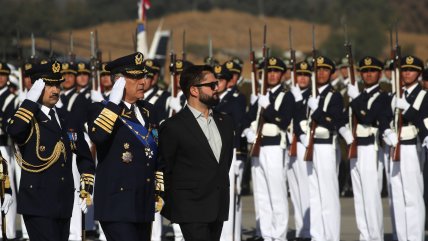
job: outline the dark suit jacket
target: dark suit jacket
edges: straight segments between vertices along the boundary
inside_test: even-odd
[[[145,146],[138,139],[135,135],[118,117],[138,123],[135,112],[127,108],[123,102],[118,105],[109,102],[105,105],[101,103],[94,103],[90,106],[88,127],[90,139],[96,144],[98,163],[96,170],[96,175],[94,197],[95,219],[100,221],[111,222],[150,222],[154,220],[155,204],[155,172],[158,167],[156,157],[150,158],[146,156]],[[156,125],[153,119],[152,105],[145,101],[138,101],[137,105],[144,120],[146,129],[150,129],[152,137],[156,132]],[[116,116],[113,121],[112,116]]]
[[[51,156],[57,142],[63,142],[65,148],[64,153],[60,155],[55,163],[45,170],[37,173],[22,170],[20,185],[18,196],[18,213],[29,215],[56,218],[71,218],[74,199],[74,184],[72,170],[72,150],[77,156],[77,164],[80,173],[94,174],[95,165],[88,146],[84,138],[82,130],[72,129],[77,138],[72,143],[67,132],[71,131],[69,126],[66,126],[63,117],[58,113],[61,124],[61,131],[40,109],[38,104],[29,100],[25,100],[12,118],[7,129],[8,133],[15,142],[20,146],[19,148],[24,160],[32,165],[40,165],[46,163],[37,157],[37,151],[42,159]],[[34,123],[37,123],[39,132],[39,140],[37,140],[37,130]]]
[[[164,176],[165,180],[165,205],[162,211],[162,215],[171,221],[177,223],[225,221],[228,217],[229,203],[229,179],[228,174],[232,159],[234,131],[232,118],[214,111],[213,116],[220,134],[222,142],[222,148],[219,163],[216,159],[203,132],[193,114],[187,106],[178,113],[164,122],[160,129],[159,142],[159,152],[161,161],[165,166]]]

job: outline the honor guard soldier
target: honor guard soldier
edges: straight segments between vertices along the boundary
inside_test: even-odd
[[[311,235],[313,240],[325,240],[340,241],[340,207],[336,161],[336,146],[335,148],[336,131],[341,127],[345,118],[343,112],[343,99],[340,93],[335,91],[330,84],[331,75],[335,72],[335,66],[332,60],[324,56],[320,56],[315,59],[317,67],[316,78],[317,97],[311,96],[308,100],[308,106],[311,112],[311,120],[316,122],[317,126],[314,131],[313,159],[308,165],[310,185],[310,201]],[[308,147],[309,138],[302,138],[303,144]]]
[[[240,171],[243,167],[243,163],[242,160],[237,161],[237,150],[239,150],[240,140],[240,135],[235,134],[234,145],[234,153],[231,167],[229,171],[230,192],[229,209],[229,219],[224,223],[220,240],[228,241],[229,240],[241,240],[242,208],[241,210],[242,205],[239,198],[240,192],[240,184],[242,176],[239,176]],[[213,69],[215,78],[219,81],[218,88],[219,102],[213,109],[223,114],[231,116],[234,123],[235,133],[241,128],[240,126],[243,120],[245,113],[246,106],[241,104],[239,101],[239,95],[235,93],[230,89],[228,89],[228,83],[232,78],[232,74],[225,65],[215,65]]]
[[[428,69],[425,69],[423,72],[422,76],[422,80],[421,85],[422,85],[422,89],[427,90],[428,90]]]
[[[266,61],[267,67],[267,85],[269,92],[265,95],[260,95],[255,105],[251,106],[249,112],[249,118],[255,121],[257,114],[257,107],[264,108],[263,114],[264,124],[261,129],[261,133],[257,133],[261,136],[260,154],[258,159],[254,159],[254,171],[253,182],[256,187],[254,190],[254,198],[259,211],[261,236],[266,240],[286,240],[288,221],[288,207],[287,198],[286,169],[285,150],[288,142],[286,132],[291,120],[294,109],[294,99],[292,94],[286,94],[284,87],[281,82],[282,77],[286,70],[286,66],[282,60],[275,57],[271,57]],[[249,143],[254,143],[256,139],[256,132],[255,124],[251,124],[246,123],[243,133],[246,137]]]
[[[107,63],[102,63],[99,71],[100,79],[101,90],[91,90],[91,98],[92,102],[101,102],[105,100],[107,101],[112,89],[113,83],[111,79],[111,72],[105,69]]]
[[[159,167],[157,160],[157,131],[151,104],[143,100],[147,72],[143,64],[143,55],[139,52],[119,58],[109,63],[106,67],[116,78],[108,102],[92,104],[88,124],[90,137],[97,147],[97,157],[98,163],[96,171],[95,200],[95,219],[100,222],[108,241],[135,241],[150,240],[151,224],[154,218],[155,208],[155,199],[160,201],[160,197],[156,198],[155,186],[159,192],[163,190],[163,176],[161,172],[156,173]]]
[[[56,104],[57,108],[61,110],[63,113],[67,113],[71,111],[72,106],[77,96],[76,89],[76,85],[77,67],[76,65],[66,62],[62,64],[62,68],[61,72],[63,76],[64,80],[61,85],[62,89],[60,96],[60,101]]]
[[[351,159],[351,175],[353,187],[355,210],[357,225],[362,240],[383,240],[384,231],[382,205],[381,196],[382,182],[379,183],[378,163],[383,161],[383,151],[379,141],[385,130],[389,128],[389,123],[391,118],[390,111],[390,104],[388,94],[380,89],[379,82],[382,75],[382,71],[383,63],[374,57],[366,56],[359,61],[359,69],[364,85],[364,89],[361,94],[358,87],[348,83],[348,95],[352,100],[350,104],[352,111],[356,118],[356,123],[353,123],[356,127],[357,159]]]
[[[181,90],[180,85],[178,80],[177,82],[178,88],[177,95],[175,98],[172,94],[171,97],[167,100],[168,106],[168,112],[172,114],[172,109],[176,113],[178,113],[184,106],[186,102],[186,98]],[[175,78],[180,79],[181,74],[184,69],[188,67],[193,65],[194,64],[188,61],[177,59],[170,67],[170,72],[172,72],[174,68],[176,72],[175,74]],[[169,84],[172,85],[172,83]]]
[[[293,116],[293,126],[294,133],[297,139],[297,150],[296,157],[290,157],[290,161],[288,165],[289,170],[287,173],[287,177],[289,185],[290,195],[294,210],[296,237],[296,241],[310,241],[311,237],[310,232],[310,215],[308,215],[309,211],[309,177],[307,169],[307,163],[304,159],[306,148],[304,144],[306,140],[306,136],[308,132],[308,119],[307,102],[311,93],[310,84],[312,73],[312,66],[305,61],[303,61],[296,64],[296,86],[291,88],[291,93],[293,94],[295,102],[295,110]]]
[[[145,85],[145,93],[144,100],[154,105],[155,110],[155,119],[157,123],[159,123],[164,120],[168,117],[167,105],[167,101],[170,96],[170,93],[162,89],[157,85],[160,73],[161,67],[157,60],[148,59],[144,61],[144,64],[149,73],[147,75],[147,85]]]
[[[401,115],[402,121],[398,121],[398,129],[402,131],[397,135],[396,130],[387,129],[384,133],[384,141],[394,149],[399,148],[399,155],[391,155],[392,166],[391,171],[391,177],[392,197],[394,210],[396,229],[398,240],[424,240],[425,212],[425,208],[423,196],[424,189],[422,172],[423,160],[421,148],[426,149],[428,145],[428,96],[417,81],[424,69],[423,63],[419,58],[410,55],[402,58],[400,63],[401,69],[401,80],[403,84],[403,94],[398,98],[394,98],[392,101],[393,110],[397,109],[401,111]]]
[[[28,92],[26,98],[9,122],[8,133],[20,149],[15,150],[16,161],[22,167],[20,186],[18,196],[18,213],[23,215],[30,239],[34,241],[40,240],[65,241],[69,238],[70,222],[73,206],[75,187],[72,172],[72,152],[75,152],[82,183],[80,205],[81,210],[85,211],[91,200],[91,196],[94,179],[94,163],[88,146],[83,137],[83,131],[76,127],[70,128],[65,125],[65,121],[55,107],[59,99],[60,85],[63,80],[61,73],[61,64],[55,61],[33,66],[29,73],[34,84]]]
[[[383,66],[383,76],[380,80],[380,88],[384,91],[389,94],[392,92],[392,83],[394,80],[393,81],[392,76],[394,69],[394,64],[393,60],[389,59],[387,60],[386,60]]]
[[[9,138],[6,132],[6,128],[9,118],[14,115],[15,107],[15,100],[17,99],[16,95],[11,92],[8,85],[9,77],[11,70],[7,63],[0,62],[0,127],[0,148],[1,156],[9,163],[8,168],[9,177],[11,184],[13,199],[17,200],[16,199],[15,184],[15,167],[13,159],[12,151],[9,144],[8,138]],[[7,234],[8,238],[16,238],[16,226],[15,222],[16,218],[16,202],[14,202],[9,209],[11,209],[6,216],[7,221],[6,224]]]

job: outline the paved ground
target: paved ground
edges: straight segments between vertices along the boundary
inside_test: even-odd
[[[355,212],[352,198],[341,198],[341,240],[347,241],[351,241],[358,240],[358,231],[356,225],[355,216]],[[253,196],[245,196],[242,198],[243,204],[243,241],[250,237],[254,235],[255,225],[254,209]],[[388,206],[388,202],[385,197],[383,200],[384,223],[385,237],[385,241],[392,240],[391,236],[391,227],[390,214]],[[294,237],[294,225],[293,210],[291,206],[291,202],[289,199],[290,214],[289,227],[288,238]],[[172,229],[165,220],[164,225],[165,234],[163,240],[168,241],[173,240],[173,234]],[[89,239],[86,241],[93,241],[93,239]],[[426,238],[428,238],[428,233],[426,233]]]

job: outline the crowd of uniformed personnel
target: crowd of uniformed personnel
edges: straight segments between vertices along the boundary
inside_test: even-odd
[[[248,191],[247,174],[251,176],[256,222],[255,240],[278,241],[287,239],[289,212],[287,199],[289,195],[294,210],[295,240],[339,241],[341,224],[340,195],[353,191],[357,226],[361,240],[384,240],[384,228],[381,195],[383,189],[387,190],[393,230],[393,240],[424,240],[425,214],[423,171],[428,147],[428,73],[422,60],[415,56],[409,55],[396,60],[383,62],[372,56],[363,57],[355,67],[356,84],[351,82],[352,67],[346,59],[337,64],[329,56],[319,56],[291,64],[278,57],[268,57],[259,63],[256,76],[267,78],[256,85],[265,85],[266,93],[251,93],[248,99],[239,88],[249,82],[242,77],[243,60],[232,58],[222,64],[211,60],[204,64],[210,64],[218,82],[210,88],[217,91],[220,101],[214,110],[231,116],[235,125],[234,155],[229,174],[230,184],[229,220],[224,223],[221,240],[241,240],[242,213],[241,192]],[[24,64],[20,73],[7,63],[0,62],[0,149],[2,158],[8,166],[2,166],[0,176],[6,191],[2,193],[2,215],[6,215],[6,234],[9,239],[16,238],[16,213],[23,214],[22,228],[23,239],[40,240],[82,240],[82,232],[95,230],[94,219],[101,223],[98,233],[100,240],[147,240],[160,241],[162,236],[162,217],[159,211],[162,207],[163,187],[162,163],[157,160],[157,130],[164,120],[179,112],[187,103],[179,85],[172,95],[169,88],[160,88],[162,67],[157,59],[147,59],[139,52],[99,65],[98,74],[100,86],[93,89],[91,66],[86,62],[61,62],[54,60],[35,61]],[[193,62],[177,59],[169,65],[173,81]],[[348,160],[346,152],[355,141],[357,155]],[[172,224],[176,241],[184,240],[178,225]],[[259,137],[260,150],[257,156],[248,154]],[[306,156],[309,147],[313,158]],[[17,75],[20,83],[12,84]],[[290,154],[295,143],[296,153]],[[87,225],[82,228],[83,219]]]

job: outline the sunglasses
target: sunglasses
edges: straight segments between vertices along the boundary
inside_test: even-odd
[[[218,81],[213,81],[215,82],[211,82],[200,84],[196,84],[192,86],[198,87],[202,87],[204,86],[209,87],[212,89],[210,90],[215,90],[219,83]]]

